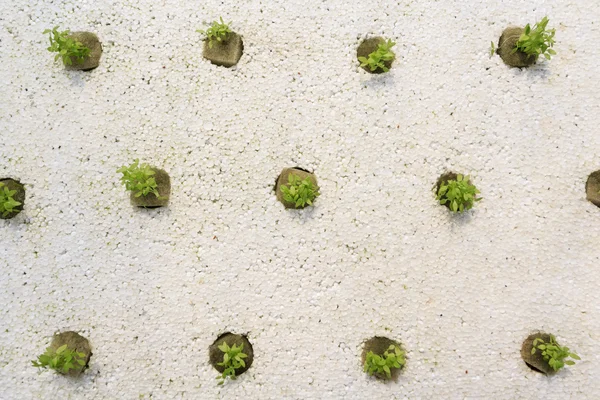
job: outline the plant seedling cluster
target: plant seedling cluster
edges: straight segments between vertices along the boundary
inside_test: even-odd
[[[390,379],[392,369],[401,369],[405,364],[405,352],[395,345],[390,345],[388,349],[381,355],[377,355],[373,351],[369,351],[366,356],[364,366],[364,371],[368,373],[371,376],[375,374],[379,376],[384,376]]]
[[[83,369],[86,363],[85,358],[87,354],[79,352],[69,348],[66,344],[57,348],[56,350],[51,347],[47,348],[45,353],[39,356],[37,361],[32,361],[33,366],[40,368],[50,368],[61,374],[67,374],[71,370],[75,370],[79,371]]]
[[[361,67],[368,66],[372,72],[379,68],[385,72],[389,72],[389,68],[384,64],[385,61],[389,61],[393,60],[395,56],[393,52],[390,50],[396,43],[389,39],[386,41],[378,44],[378,46],[376,50],[369,54],[368,58],[366,57],[358,57],[358,59],[361,63]]]
[[[282,191],[284,200],[291,203],[294,203],[296,208],[300,208],[309,205],[313,205],[313,201],[319,196],[318,190],[309,178],[302,179],[296,175],[292,174],[288,174],[288,185],[282,185],[280,189]]]
[[[436,199],[443,205],[448,205],[451,211],[456,213],[471,209],[473,206],[475,201],[481,200],[481,198],[476,198],[476,194],[480,193],[476,187],[470,183],[469,176],[464,176],[459,173],[455,179],[451,179],[441,184],[438,191]]]
[[[229,27],[230,22],[229,24],[224,23],[223,19],[224,18],[220,17],[220,23],[217,21],[213,21],[212,24],[206,31],[202,30],[196,30],[200,33],[206,35],[208,40],[209,48],[212,48],[215,42],[223,42],[227,40],[230,33],[232,32]]]
[[[155,173],[149,165],[144,163],[139,165],[139,159],[136,159],[131,165],[122,167],[117,170],[118,173],[122,173],[121,182],[125,185],[126,189],[133,192],[135,197],[145,196],[152,193],[157,197],[159,197],[158,186],[153,176]]]
[[[552,55],[557,54],[552,48],[555,42],[554,37],[555,33],[555,29],[546,30],[546,27],[549,21],[547,17],[544,17],[540,22],[536,23],[532,30],[530,24],[527,24],[523,32],[517,42],[513,52],[521,51],[527,54],[536,56],[543,55],[546,59],[550,60]]]
[[[248,357],[243,351],[243,343],[238,346],[234,344],[230,347],[225,341],[222,344],[218,346],[218,349],[223,352],[223,361],[217,364],[225,368],[220,377],[217,377],[219,385],[223,385],[228,376],[232,380],[236,380],[236,369],[242,368],[246,366],[244,359]]]
[[[72,65],[74,59],[79,64],[83,64],[85,57],[89,56],[91,50],[80,42],[69,37],[70,31],[66,30],[62,32],[58,32],[58,25],[51,30],[47,29],[42,33],[49,34],[50,46],[46,49],[51,52],[56,52],[55,61],[62,57],[63,65]]]
[[[17,211],[14,209],[22,204],[15,200],[13,196],[14,196],[17,190],[10,190],[4,183],[0,182],[0,213],[5,217],[11,213]]]
[[[554,371],[557,371],[567,365],[573,365],[576,363],[571,360],[564,360],[568,357],[576,360],[580,360],[580,357],[576,354],[570,352],[568,347],[560,346],[553,335],[550,335],[550,342],[546,343],[542,338],[538,338],[534,339],[531,353],[532,355],[541,350],[543,358]]]

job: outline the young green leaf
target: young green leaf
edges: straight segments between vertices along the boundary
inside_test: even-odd
[[[232,33],[229,27],[230,22],[229,24],[225,24],[222,17],[220,17],[220,23],[216,21],[213,21],[212,24],[206,31],[202,30],[196,30],[200,33],[206,35],[208,40],[209,48],[212,48],[215,42],[223,42],[227,41],[230,33]]]
[[[151,193],[155,195],[157,198],[161,198],[158,191],[158,186],[153,176],[155,173],[148,164],[139,164],[139,159],[136,159],[130,166],[123,166],[117,170],[118,173],[122,173],[121,182],[125,185],[126,189],[133,192],[135,197],[146,196]]]
[[[50,368],[61,374],[68,374],[71,370],[82,371],[86,365],[85,354],[71,349],[65,344],[56,349],[49,347],[47,348],[45,353],[39,355],[37,360],[32,361],[33,366],[39,368]],[[76,366],[73,361],[79,365]]]
[[[555,29],[545,30],[549,21],[547,17],[545,17],[532,28],[528,23],[516,44],[513,53],[521,51],[529,55],[539,56],[543,55],[546,59],[550,60],[552,55],[556,55],[556,52],[552,48],[555,42],[554,37],[555,33]]]
[[[381,355],[376,354],[371,351],[368,352],[365,359],[364,370],[366,372],[371,376],[375,374],[378,376],[390,379],[392,369],[401,369],[405,364],[405,352],[401,350],[398,346],[390,345],[388,349]]]
[[[226,367],[225,368],[221,375],[217,377],[219,385],[222,385],[228,377],[234,381],[236,378],[236,369],[242,368],[246,366],[244,359],[248,357],[243,351],[243,344],[238,345],[234,344],[230,348],[225,341],[217,348],[223,352],[223,361],[216,364],[220,366]]]
[[[55,61],[62,57],[63,65],[72,65],[74,59],[77,64],[82,64],[87,56],[89,56],[91,50],[80,42],[75,40],[69,36],[70,32],[69,30],[61,31],[63,32],[58,31],[58,25],[51,30],[49,29],[44,30],[43,34],[49,34],[50,46],[46,49],[51,52],[56,52]]]
[[[439,188],[436,199],[443,205],[450,204],[449,208],[456,213],[471,209],[476,201],[480,201],[482,199],[475,196],[480,193],[475,186],[471,184],[469,176],[464,176],[459,174],[456,179],[452,179],[442,183]]]
[[[536,350],[541,351],[543,358],[554,371],[557,371],[567,365],[575,365],[574,361],[570,360],[564,360],[567,358],[571,358],[576,360],[580,360],[580,357],[576,354],[570,352],[568,347],[560,346],[553,335],[550,335],[550,341],[547,343],[541,338],[534,339],[533,346],[531,354],[535,354]]]
[[[2,182],[0,182],[0,214],[5,217],[16,210],[16,208],[22,204],[14,199],[14,195],[16,194],[16,190],[9,190],[7,186]]]
[[[393,60],[395,56],[391,49],[396,43],[389,39],[386,41],[378,44],[377,49],[371,53],[370,53],[368,57],[358,57],[358,59],[361,63],[360,66],[363,67],[368,66],[371,71],[375,71],[379,68],[385,72],[388,72],[389,70],[385,64],[385,61],[389,61]]]
[[[309,178],[302,179],[298,176],[292,173],[288,174],[288,185],[281,185],[280,189],[283,195],[283,198],[286,202],[293,203],[296,208],[301,208],[307,205],[313,205],[313,201],[319,196],[318,190]]]

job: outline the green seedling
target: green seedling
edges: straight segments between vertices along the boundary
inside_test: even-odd
[[[230,22],[229,24],[224,23],[223,19],[224,18],[220,17],[220,23],[216,21],[213,21],[211,26],[206,31],[202,30],[196,30],[200,33],[206,35],[209,42],[209,48],[212,48],[215,42],[223,42],[227,40],[231,31],[229,27]]]
[[[319,196],[318,190],[309,178],[302,179],[296,175],[292,174],[288,174],[288,185],[282,185],[280,188],[283,194],[283,199],[287,202],[294,203],[296,208],[308,205],[313,205],[313,201]]]
[[[15,211],[17,211],[14,209],[22,204],[13,198],[17,190],[11,190],[2,182],[0,182],[0,212],[4,218],[5,217]]]
[[[517,42],[513,52],[521,51],[527,54],[536,56],[543,55],[546,59],[550,60],[552,55],[556,55],[556,52],[552,48],[555,42],[554,39],[555,31],[554,29],[546,30],[546,27],[549,21],[547,17],[545,17],[532,28],[527,24],[524,31]]]
[[[81,371],[85,367],[86,363],[85,359],[86,355],[85,353],[77,352],[75,350],[68,348],[66,344],[56,349],[56,350],[50,347],[46,349],[45,353],[39,356],[37,361],[32,361],[33,366],[40,368],[50,368],[61,374],[67,374],[71,370]]]
[[[405,364],[405,352],[400,349],[399,347],[392,344],[381,356],[369,351],[366,356],[364,366],[364,371],[368,373],[371,376],[375,374],[379,376],[384,376],[391,379],[391,369],[401,369]]]
[[[469,182],[469,176],[465,176],[458,174],[456,180],[448,180],[447,182],[443,182],[438,191],[436,199],[443,205],[449,204],[449,208],[454,212],[462,212],[471,209],[473,206],[475,201],[480,201],[482,198],[476,198],[476,194],[480,193],[475,186]]]
[[[50,46],[46,49],[51,52],[56,52],[55,61],[62,57],[63,65],[72,65],[74,58],[77,64],[82,64],[84,60],[90,53],[90,49],[82,44],[82,43],[69,37],[70,31],[66,30],[62,32],[58,32],[58,25],[51,30],[47,29],[42,33],[49,34]]]
[[[149,165],[144,163],[140,165],[137,158],[130,166],[123,166],[117,170],[118,173],[122,173],[121,181],[125,186],[127,190],[134,192],[135,197],[145,196],[152,193],[157,197],[160,198],[157,184],[154,177],[155,173]]]
[[[534,339],[531,354],[535,354],[538,350],[542,352],[543,358],[554,371],[557,371],[567,365],[573,365],[576,363],[571,360],[564,360],[568,357],[576,360],[580,360],[580,357],[576,354],[570,352],[568,347],[560,346],[553,335],[550,335],[550,342],[546,343],[542,338],[538,338]]]
[[[494,54],[496,50],[496,49],[495,45],[493,41],[491,41],[491,45],[489,53],[491,59],[491,56],[492,58]]]
[[[390,69],[385,66],[384,62],[393,60],[395,56],[393,52],[390,50],[396,43],[389,39],[385,42],[379,43],[376,50],[369,54],[368,58],[366,57],[358,57],[358,59],[361,63],[361,67],[368,66],[372,72],[380,68],[385,72],[388,72]]]
[[[217,379],[219,380],[218,384],[222,386],[227,378],[228,377],[233,380],[237,379],[235,370],[246,366],[244,359],[248,357],[243,351],[243,343],[238,346],[234,344],[231,348],[225,341],[217,348],[223,352],[223,361],[216,365],[221,366],[225,367],[225,368],[221,375]]]

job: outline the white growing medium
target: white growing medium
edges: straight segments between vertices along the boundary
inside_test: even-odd
[[[599,209],[585,200],[584,184],[589,173],[600,168],[599,106],[600,10],[595,0],[546,2],[461,0],[433,1],[258,1],[55,1],[17,0],[0,2],[0,177],[16,177],[27,186],[26,208],[16,219],[0,222],[0,397],[4,400],[39,399],[49,396],[74,399],[535,399],[596,399],[600,397]],[[508,25],[539,21],[546,14],[556,31],[556,57],[527,70],[508,69],[497,56],[489,58],[489,46]],[[80,380],[69,380],[50,371],[39,372],[29,364],[49,344],[53,332],[74,329],[90,339],[93,349],[90,368]],[[137,158],[171,173],[171,206],[158,210],[133,209],[115,170]],[[97,33],[105,49],[98,69],[91,72],[68,72],[52,59],[43,30],[54,26]],[[529,370],[518,355],[522,341],[537,328],[553,333],[583,359],[550,379]],[[223,332],[247,333],[256,353],[252,368],[237,380],[218,388],[215,370],[208,364],[208,346]],[[401,341],[407,350],[407,364],[397,383],[383,384],[365,375],[360,364],[361,342],[378,334]],[[298,166],[315,171],[322,193],[313,210],[289,211],[277,202],[272,187],[282,167]],[[195,31],[222,15],[244,39],[245,51],[237,67],[228,70],[203,59],[201,36]],[[432,187],[445,170],[469,173],[484,198],[469,215],[456,218],[435,202]],[[359,68],[354,52],[362,37],[380,35],[396,40],[397,60],[389,74],[373,76]]]

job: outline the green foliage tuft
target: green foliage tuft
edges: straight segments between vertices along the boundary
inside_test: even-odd
[[[230,22],[229,24],[225,24],[222,17],[220,17],[220,23],[216,21],[213,21],[211,26],[206,31],[202,30],[198,30],[196,31],[202,34],[206,34],[207,38],[209,41],[209,48],[212,48],[215,42],[222,42],[227,40],[231,31],[229,27]]]
[[[371,375],[377,374],[378,376],[391,378],[391,369],[401,369],[405,364],[405,352],[401,350],[398,346],[390,345],[388,349],[381,356],[369,351],[366,356],[364,366],[364,371]]]
[[[538,338],[534,339],[531,354],[535,354],[537,350],[541,351],[543,358],[554,371],[557,371],[567,365],[573,365],[576,363],[571,360],[565,360],[565,358],[569,357],[576,360],[580,360],[580,358],[577,354],[569,352],[569,348],[561,346],[557,343],[554,336],[550,334],[550,342],[546,343],[542,338]]]
[[[390,50],[396,43],[388,39],[387,42],[379,43],[376,50],[369,54],[368,58],[364,57],[358,57],[358,59],[361,63],[361,67],[368,66],[372,72],[378,69],[376,68],[381,68],[384,72],[388,72],[389,70],[383,62],[393,60],[395,56],[393,52]]]
[[[86,366],[86,354],[70,349],[66,344],[55,350],[50,347],[47,348],[45,353],[39,356],[37,361],[32,361],[33,366],[40,368],[50,368],[61,374],[66,374],[71,370],[81,371]]]
[[[135,192],[135,197],[145,196],[152,193],[157,197],[160,198],[156,182],[154,177],[155,173],[148,164],[139,164],[139,159],[136,159],[131,165],[122,167],[117,170],[118,173],[122,173],[121,181],[125,186],[127,190]]]
[[[237,379],[235,370],[246,366],[244,359],[248,357],[243,351],[243,343],[236,347],[235,343],[231,348],[225,341],[217,348],[223,352],[223,361],[216,365],[221,366],[225,367],[225,368],[221,375],[217,377],[219,385],[223,385],[228,376],[232,380]]]
[[[17,190],[11,190],[2,182],[0,182],[0,212],[4,218],[5,217],[15,211],[17,211],[14,209],[22,204],[13,198]]]
[[[318,190],[310,179],[306,178],[303,180],[298,176],[292,173],[288,174],[288,185],[282,185],[280,188],[283,194],[283,199],[287,202],[294,203],[296,208],[303,207],[307,205],[313,205],[313,201],[319,196]]]
[[[556,55],[556,52],[552,48],[555,42],[554,40],[555,30],[553,29],[546,31],[546,27],[549,21],[547,17],[544,17],[540,22],[535,25],[533,29],[527,24],[524,32],[520,37],[513,52],[521,51],[527,54],[536,56],[543,55],[546,59],[550,60],[552,55]]]
[[[46,50],[59,53],[55,57],[55,61],[62,57],[63,65],[72,65],[73,57],[78,64],[82,64],[84,60],[90,53],[90,49],[82,44],[82,43],[69,37],[70,31],[66,30],[62,32],[58,32],[58,25],[51,30],[47,29],[42,33],[49,34],[50,46]]]
[[[462,212],[471,209],[473,206],[475,201],[480,201],[482,198],[476,198],[476,194],[480,193],[475,186],[469,182],[469,176],[465,176],[458,174],[456,180],[448,180],[447,182],[443,182],[438,191],[436,199],[443,205],[449,204],[449,208],[454,212]]]

